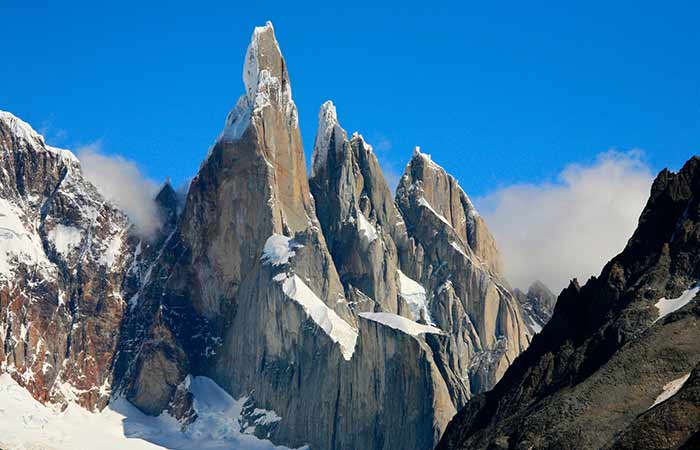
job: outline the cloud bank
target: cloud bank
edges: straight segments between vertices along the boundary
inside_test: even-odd
[[[83,175],[88,181],[95,185],[100,193],[127,214],[139,234],[146,238],[152,237],[161,225],[161,219],[155,199],[159,187],[157,183],[142,174],[135,163],[118,155],[107,155],[101,152],[101,146],[99,142],[77,149],[77,155],[81,163]]]
[[[622,250],[635,229],[642,210],[648,198],[653,178],[652,172],[642,159],[642,153],[638,151],[622,152],[610,151],[599,155],[592,165],[571,164],[560,173],[556,183],[522,184],[505,187],[477,200],[482,213],[497,241],[506,267],[506,276],[515,287],[526,288],[538,278],[557,293],[574,277],[583,282],[593,275],[598,275],[606,262]]]

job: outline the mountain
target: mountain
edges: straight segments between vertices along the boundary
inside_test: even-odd
[[[74,401],[87,408],[102,407],[108,403],[112,379],[111,370],[124,311],[124,296],[129,287],[131,257],[123,250],[129,246],[130,235],[127,217],[99,195],[95,188],[83,179],[77,158],[69,151],[51,147],[25,123],[8,113],[0,112],[0,143],[2,163],[0,174],[0,318],[0,371],[10,374],[36,398],[45,402]]]
[[[540,281],[534,281],[525,293],[517,288],[513,289],[513,294],[516,298],[521,306],[524,318],[529,330],[533,334],[539,333],[547,322],[550,320],[553,313],[557,298],[545,284]]]
[[[700,345],[696,331],[700,321],[700,305],[697,300],[700,258],[700,158],[694,156],[677,174],[664,169],[657,177],[636,230],[624,250],[607,264],[597,278],[592,278],[582,287],[575,280],[559,297],[550,321],[512,365],[494,389],[473,399],[452,421],[437,449],[685,449],[698,448],[700,432],[698,416],[698,372],[700,368]]]
[[[24,423],[45,423],[43,439],[55,442],[62,426],[75,428],[75,404],[92,411],[97,428],[123,422],[124,435],[175,448],[272,447],[272,443],[317,449],[358,448],[416,450],[433,449],[453,415],[474,396],[491,388],[534,336],[523,308],[502,274],[502,262],[487,226],[455,179],[423,153],[416,149],[393,196],[372,147],[357,133],[347,136],[330,101],[322,105],[309,178],[290,78],[271,23],[253,32],[243,67],[244,92],[225,120],[225,125],[190,184],[183,200],[167,182],[155,198],[162,225],[153,236],[143,237],[124,214],[82,177],[80,163],[70,152],[49,147],[35,131],[9,113],[0,114],[0,145],[4,169],[0,177],[0,255],[1,359],[0,398],[12,405],[24,402],[20,389],[25,387],[36,401],[65,408],[70,414],[56,418],[43,404],[27,407],[38,412]],[[78,441],[62,440],[62,448],[74,448]]]
[[[413,264],[405,271],[412,277],[422,282],[432,297],[430,312],[436,324],[448,332],[450,338],[444,351],[448,356],[445,362],[445,372],[468,385],[468,392],[475,393],[490,389],[502,375],[507,367],[528,344],[529,338],[519,305],[510,292],[509,287],[501,273],[501,261],[493,238],[488,231],[484,221],[453,177],[416,148],[397,188],[396,203],[403,216],[406,228],[411,238]]]

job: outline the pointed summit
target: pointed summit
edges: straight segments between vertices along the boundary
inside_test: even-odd
[[[328,100],[322,104],[318,117],[318,129],[314,144],[312,160],[311,176],[314,177],[326,165],[328,156],[329,148],[333,142],[336,146],[342,143],[346,138],[346,131],[340,127],[337,117],[336,108],[332,101]]]
[[[502,273],[502,265],[495,241],[470,199],[453,176],[446,172],[441,166],[434,162],[429,154],[421,152],[420,147],[415,147],[410,161],[400,181],[397,191],[397,202],[400,208],[406,210],[411,210],[414,206],[426,208],[441,221],[448,225],[458,234],[462,241],[476,253],[479,257],[493,272],[498,274]]]
[[[391,193],[381,171],[378,160],[360,134],[354,133],[350,140],[339,124],[333,102],[327,101],[321,107],[319,114],[319,126],[315,142],[310,187],[316,203],[316,212],[348,297],[356,311],[379,311],[409,315],[408,306],[402,308],[398,287],[398,254],[392,234],[398,227],[400,216],[394,204]]]
[[[266,108],[270,107],[283,113],[287,127],[292,128],[298,127],[298,119],[297,110],[292,98],[290,82],[284,59],[274,33],[272,23],[268,21],[265,26],[255,28],[249,45],[246,54],[242,75],[245,87],[245,93],[239,99],[234,109],[229,113],[224,130],[218,140],[235,141],[241,139],[251,123],[252,116],[261,116]]]
[[[179,200],[176,192],[173,188],[169,179],[163,183],[163,185],[155,198],[156,203],[158,206],[163,224],[169,229],[176,224],[177,220],[179,205]]]
[[[274,30],[272,23],[268,21],[265,26],[255,28],[247,51],[243,71],[243,78],[246,89],[246,93],[251,103],[254,103],[256,95],[264,85],[266,78],[279,80],[282,85],[289,86],[289,81],[287,72],[280,48],[275,37]]]

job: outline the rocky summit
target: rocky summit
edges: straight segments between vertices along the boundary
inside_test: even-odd
[[[455,179],[417,148],[393,195],[371,145],[358,133],[350,135],[342,128],[334,105],[328,101],[321,106],[309,178],[289,73],[270,22],[253,33],[243,66],[244,90],[182,200],[168,182],[155,197],[161,226],[146,239],[117,207],[82,176],[80,161],[69,151],[50,147],[30,126],[9,113],[0,114],[0,146],[3,170],[0,174],[0,370],[42,403],[67,407],[75,403],[97,414],[127,405],[146,417],[173,419],[184,434],[212,420],[196,390],[216,386],[238,406],[228,419],[242,435],[292,447],[308,446],[314,449],[432,449],[453,416],[475,395],[491,389],[535,334],[529,318],[540,295],[520,299],[505,280],[497,247],[485,223]]]

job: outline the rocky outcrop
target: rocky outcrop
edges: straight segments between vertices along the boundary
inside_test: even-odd
[[[130,247],[129,225],[126,217],[97,193],[96,189],[82,178],[79,161],[68,151],[51,147],[27,124],[8,113],[0,112],[0,232],[0,371],[8,373],[39,400],[56,402],[75,401],[90,409],[104,406],[110,397],[111,372],[124,310],[123,288],[130,259],[125,249]]]
[[[319,116],[319,127],[315,142],[310,183],[321,225],[340,277],[351,305],[355,311],[384,311],[402,314],[414,318],[405,299],[400,294],[401,288],[399,274],[399,250],[394,238],[399,236],[399,244],[406,243],[405,227],[380,168],[379,163],[371,148],[358,133],[349,138],[338,122],[335,107],[330,101],[323,104]]]
[[[700,362],[700,347],[695,330],[700,323],[696,284],[700,275],[700,158],[694,157],[677,174],[663,170],[653,184],[650,198],[640,218],[639,226],[623,251],[605,266],[599,277],[590,279],[582,288],[575,280],[559,297],[553,316],[542,332],[534,337],[530,347],[516,360],[494,390],[474,399],[453,419],[438,449],[562,449],[589,449],[612,448],[659,449],[694,448],[700,426],[697,416],[696,368]]]
[[[397,189],[396,202],[404,219],[407,232],[411,239],[411,262],[404,267],[410,276],[425,286],[431,297],[429,308],[431,317],[435,324],[450,335],[451,339],[446,349],[448,366],[455,375],[468,384],[468,392],[475,393],[490,389],[503,374],[508,366],[528,344],[528,331],[523,320],[519,304],[513,297],[500,271],[501,264],[494,240],[470,200],[452,176],[416,148]],[[460,404],[465,400],[456,394]]]

